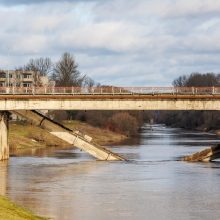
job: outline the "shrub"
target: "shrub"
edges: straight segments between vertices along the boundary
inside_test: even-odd
[[[117,113],[112,116],[108,121],[107,124],[107,128],[113,131],[118,132],[124,134],[128,136],[137,135],[139,126],[138,125],[137,119],[129,114],[130,113],[124,112],[120,112],[122,113]]]

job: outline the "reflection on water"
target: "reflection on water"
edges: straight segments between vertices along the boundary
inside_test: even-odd
[[[220,213],[220,162],[206,164],[198,163],[194,164],[176,161],[178,157],[192,153],[219,141],[215,135],[204,133],[186,131],[179,129],[167,128],[158,124],[152,129],[146,126],[142,131],[140,141],[125,145],[114,147],[112,150],[121,154],[131,160],[130,162],[104,162],[96,161],[86,154],[75,149],[46,150],[40,155],[33,154],[11,158],[8,165],[8,175],[6,171],[6,166],[0,165],[1,186],[7,183],[7,195],[15,201],[33,210],[38,214],[64,220],[98,220],[127,219],[131,220],[142,219],[219,219]]]
[[[8,176],[7,178],[8,170],[8,162],[6,161],[2,161],[4,162],[0,162],[0,194],[1,196],[5,196],[6,194],[7,182]]]

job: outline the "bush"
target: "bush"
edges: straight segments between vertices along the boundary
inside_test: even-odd
[[[107,128],[113,131],[118,132],[124,134],[128,136],[137,135],[139,126],[138,125],[137,119],[126,112],[121,112],[123,113],[117,113],[112,116],[108,121],[107,126]]]

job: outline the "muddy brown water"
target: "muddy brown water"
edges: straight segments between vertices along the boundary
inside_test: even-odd
[[[111,149],[131,160],[128,162],[103,162],[97,161],[83,152],[73,149],[42,149],[11,157],[8,163],[0,162],[0,193],[9,196],[12,200],[42,216],[46,216],[58,220],[130,220],[155,219],[168,220],[211,219],[215,220],[220,219],[220,162],[206,163],[189,163],[177,161],[180,157],[193,153],[213,144],[220,142],[219,138],[213,134],[188,131],[180,129],[169,128],[162,125],[155,125],[151,128],[147,125],[142,128],[140,139],[131,140],[121,146],[116,146]]]

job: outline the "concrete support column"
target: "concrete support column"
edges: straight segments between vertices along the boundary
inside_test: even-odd
[[[2,111],[0,111],[0,162],[1,160],[5,160],[9,159],[9,151],[8,134],[8,112]]]

